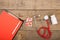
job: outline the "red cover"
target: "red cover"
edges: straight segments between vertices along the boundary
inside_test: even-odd
[[[15,16],[3,10],[1,14],[0,15],[0,40],[12,40],[18,30],[21,26],[23,22],[24,21],[20,20]]]

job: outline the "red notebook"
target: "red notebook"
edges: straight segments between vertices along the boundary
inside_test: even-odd
[[[12,40],[18,30],[21,26],[23,22],[23,21],[19,19],[15,16],[3,10],[1,14],[0,15],[0,40]]]

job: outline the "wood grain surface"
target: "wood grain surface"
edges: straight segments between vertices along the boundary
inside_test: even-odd
[[[0,9],[60,9],[60,0],[0,0]]]
[[[41,22],[40,24],[41,21],[39,21],[42,20],[42,24],[45,26],[46,26],[46,24],[44,20],[43,21],[43,17],[46,15],[50,15],[49,16],[53,14],[55,14],[57,18],[58,22],[58,24],[56,25],[52,25],[50,22],[50,27],[51,25],[50,29],[52,32],[52,36],[50,40],[60,40],[60,0],[0,0],[0,14],[3,8],[4,9],[5,9],[9,11],[9,12],[14,14],[24,20],[27,18],[25,17],[29,17],[33,18],[33,23],[32,27],[28,27],[25,25],[25,21],[24,23],[21,28],[22,29],[19,29],[17,33],[13,39],[14,40],[46,40],[40,37],[39,36],[36,31],[37,31],[38,28],[41,27]],[[41,19],[39,20],[36,20],[36,24],[34,23],[35,21],[33,17],[38,15],[42,15],[41,16],[37,18]],[[20,17],[21,16],[23,17]]]

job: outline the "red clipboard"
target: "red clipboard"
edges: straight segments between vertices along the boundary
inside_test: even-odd
[[[19,28],[21,28],[22,23],[23,25],[23,20],[20,19],[10,13],[9,13],[6,11],[4,9],[0,15],[0,40],[12,40],[17,32]]]

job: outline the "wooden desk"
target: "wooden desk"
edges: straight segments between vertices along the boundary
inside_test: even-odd
[[[56,25],[51,25],[50,29],[51,29],[53,35],[52,36],[51,40],[60,40],[60,35],[59,37],[60,33],[60,0],[1,0],[0,3],[0,10],[3,9],[7,9],[11,12],[17,16],[22,15],[23,15],[22,19],[25,19],[27,17],[25,16],[33,17],[35,15],[39,15],[40,13],[41,17],[39,18],[43,19],[44,15],[48,14],[46,15],[55,14],[58,20],[58,24]],[[38,36],[36,31],[36,26],[37,24],[35,26],[34,22],[34,18],[33,21],[33,27],[29,28],[31,27],[27,27],[23,24],[22,28],[20,29],[16,35],[13,40],[44,40],[44,39]],[[40,27],[38,26],[37,26],[38,29]],[[36,22],[38,23],[39,22],[41,21]],[[44,25],[46,24],[44,23],[43,23]],[[40,25],[39,23],[38,25]]]

